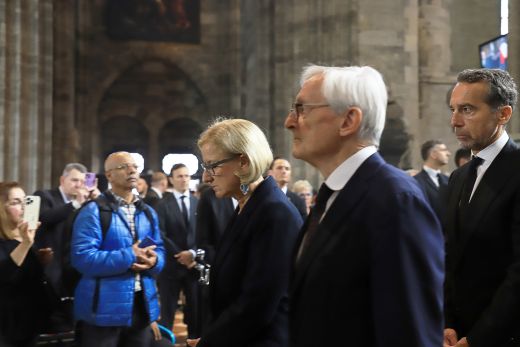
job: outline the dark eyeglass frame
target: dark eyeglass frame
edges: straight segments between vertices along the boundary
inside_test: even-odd
[[[302,103],[293,103],[291,108],[290,111],[290,115],[294,117],[294,115],[297,121],[301,115],[305,114],[304,106],[305,107],[312,107],[311,111],[317,108],[328,107],[331,105],[327,104],[307,103],[306,104]],[[310,110],[309,112],[306,113],[310,113]]]
[[[201,163],[200,165],[203,171],[203,172],[207,172],[210,176],[215,176],[215,168],[219,167],[223,164],[231,161],[241,155],[237,154],[230,157],[217,161],[213,163]]]
[[[136,170],[138,170],[138,167],[140,167],[136,164],[132,164],[124,163],[126,164],[122,164],[115,167],[107,170],[107,171],[118,170],[128,170],[130,167]]]

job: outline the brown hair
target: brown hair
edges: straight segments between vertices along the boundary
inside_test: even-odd
[[[12,230],[17,226],[13,226],[9,220],[6,211],[6,203],[8,200],[10,191],[15,188],[19,188],[22,189],[18,182],[10,181],[12,182],[0,182],[0,238],[5,239],[13,239]]]

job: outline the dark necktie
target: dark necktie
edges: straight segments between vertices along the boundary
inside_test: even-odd
[[[183,195],[179,198],[181,198],[181,212],[186,226],[190,225],[189,224],[188,213],[187,207],[184,200],[186,197],[187,196]]]
[[[325,183],[322,183],[318,193],[315,205],[312,208],[309,217],[309,221],[306,230],[304,231],[305,235],[301,246],[298,255],[298,259],[299,259],[312,240],[318,228],[320,220],[325,210],[327,201],[330,197],[334,191],[327,187]]]
[[[484,160],[480,157],[474,156],[470,162],[468,170],[468,174],[466,178],[461,196],[460,202],[460,206],[463,207],[468,205],[470,200],[471,195],[476,180],[477,174],[477,168],[482,164]]]

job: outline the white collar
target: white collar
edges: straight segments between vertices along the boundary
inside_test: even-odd
[[[377,152],[377,148],[373,145],[370,145],[360,150],[353,155],[348,158],[335,169],[329,176],[325,181],[326,185],[331,189],[335,191],[341,190],[348,182],[357,170],[363,163],[364,161],[372,155]]]
[[[489,145],[475,155],[484,160],[483,165],[489,166],[496,157],[507,143],[509,139],[508,133],[504,130],[502,134],[496,141]]]

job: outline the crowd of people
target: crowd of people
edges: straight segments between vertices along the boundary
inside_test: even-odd
[[[267,137],[257,125],[245,119],[217,119],[198,138],[203,172],[201,189],[196,197],[189,189],[190,173],[185,163],[174,164],[168,176],[158,171],[148,181],[139,175],[137,164],[128,152],[114,152],[105,159],[104,174],[110,186],[106,191],[85,184],[86,167],[75,162],[65,166],[58,188],[34,192],[41,200],[40,224],[34,229],[23,220],[25,192],[17,182],[0,182],[0,346],[34,346],[39,334],[75,331],[76,346],[148,346],[160,339],[158,324],[172,330],[181,292],[189,346],[294,346],[497,347],[520,346],[520,176],[520,151],[505,130],[517,101],[517,85],[506,71],[491,69],[462,70],[450,94],[451,126],[462,148],[455,153],[456,170],[448,176],[444,170],[452,154],[442,140],[430,140],[421,145],[423,167],[412,176],[386,162],[377,151],[386,118],[387,91],[383,77],[376,69],[366,66],[332,67],[309,65],[302,72],[299,91],[284,123],[292,137],[292,156],[315,167],[325,179],[317,192],[305,178],[292,183],[291,164],[287,158],[273,156]]]

